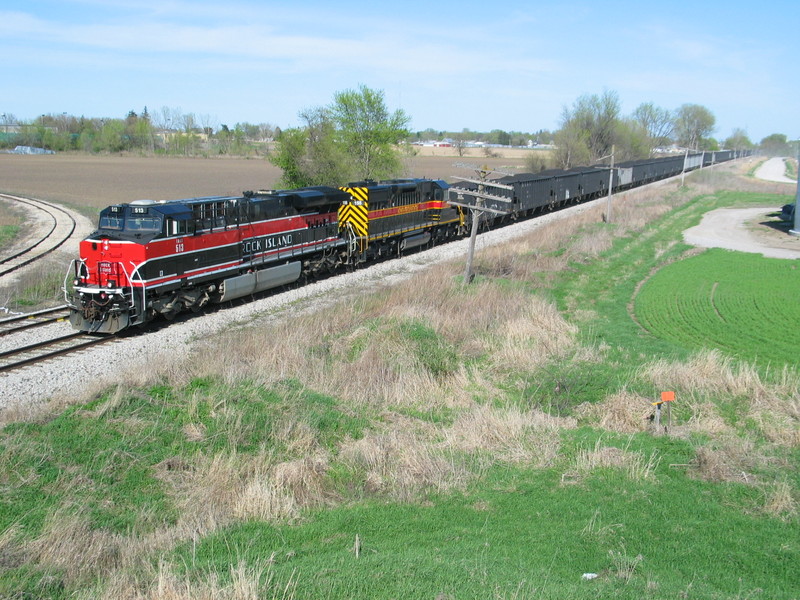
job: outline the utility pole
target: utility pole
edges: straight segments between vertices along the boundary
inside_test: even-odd
[[[596,163],[610,157],[609,176],[608,194],[607,205],[607,209],[605,217],[605,221],[609,223],[611,222],[611,210],[612,206],[611,201],[613,186],[614,160],[615,147],[612,143],[612,150],[611,154],[602,156],[596,159]]]
[[[509,210],[500,210],[496,208],[484,206],[484,200],[492,200],[505,203],[511,203],[513,199],[505,197],[487,193],[484,188],[491,187],[508,190],[513,190],[513,186],[487,181],[486,177],[490,171],[486,168],[477,170],[478,180],[469,179],[461,177],[454,178],[477,185],[477,190],[468,190],[464,188],[452,187],[448,190],[449,204],[471,209],[472,213],[472,221],[464,277],[464,285],[470,285],[472,278],[472,268],[476,238],[480,223],[480,218],[484,212],[492,212],[498,214],[508,214]],[[466,196],[474,200],[471,203]],[[451,199],[455,195],[455,200]]]
[[[472,210],[472,221],[464,277],[465,286],[472,282],[472,266],[477,234],[480,222],[480,218],[483,214],[481,210],[483,200],[480,195],[476,195],[476,206]],[[483,194],[484,190],[484,182],[478,185],[478,194]],[[480,171],[480,181],[485,182],[485,171]]]
[[[686,169],[686,165],[688,160],[688,154],[689,150],[688,147],[685,151],[685,155],[684,160],[683,167],[681,175],[681,187],[684,187]]]
[[[615,147],[612,143],[612,151],[610,157],[609,185],[608,193],[607,208],[607,222],[610,223],[611,221],[612,199],[613,183],[614,163],[614,159]]]
[[[795,203],[794,214],[794,226],[789,233],[795,236],[800,236],[800,165],[800,148],[798,148],[797,156],[798,164],[797,174],[798,172]]]

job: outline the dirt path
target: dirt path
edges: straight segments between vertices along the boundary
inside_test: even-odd
[[[785,159],[780,157],[772,157],[765,162],[755,171],[755,177],[760,179],[782,183],[796,184],[796,181],[785,176],[785,172],[786,168],[785,163]]]
[[[759,207],[742,209],[716,209],[705,214],[700,224],[684,232],[684,240],[690,244],[709,248],[714,247],[761,254],[767,257],[790,259],[800,259],[800,238],[788,234],[790,225],[773,216],[780,208]]]
[[[780,206],[766,207],[739,209],[724,208],[715,210],[705,214],[700,224],[684,232],[684,240],[690,244],[703,247],[715,247],[760,254],[768,257],[790,259],[800,259],[800,237],[788,234],[792,224],[780,220],[777,215],[780,211]],[[759,179],[796,185],[796,182],[784,176],[785,166],[783,158],[771,158],[756,170],[755,175]]]

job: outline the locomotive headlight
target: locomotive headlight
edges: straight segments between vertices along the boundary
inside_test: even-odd
[[[76,288],[80,283],[81,282],[77,279],[74,279],[76,280],[73,280],[73,284]]]

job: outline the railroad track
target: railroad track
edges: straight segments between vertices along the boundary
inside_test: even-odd
[[[0,194],[0,199],[30,206],[41,212],[43,217],[42,226],[42,231],[35,240],[24,247],[12,250],[9,254],[0,255],[0,277],[13,272],[44,257],[59,248],[69,240],[76,228],[76,221],[67,211],[56,205],[40,200],[19,197],[6,194]]]
[[[55,307],[2,319],[0,319],[0,336],[5,336],[17,332],[43,326],[52,323],[64,321],[68,318],[69,313],[67,305],[63,305]]]
[[[42,341],[26,344],[0,353],[0,372],[7,372],[79,351],[94,346],[114,341],[118,338],[111,336],[98,337],[88,334],[77,332],[78,333],[59,334]]]

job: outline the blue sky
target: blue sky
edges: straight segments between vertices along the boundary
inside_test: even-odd
[[[571,1],[442,1],[366,2],[350,0],[281,2],[180,0],[2,0],[0,10],[0,111],[28,121],[43,113],[123,118],[129,110],[159,113],[163,107],[191,114],[212,126],[267,122],[284,128],[298,124],[300,110],[330,104],[335,92],[365,86],[383,91],[389,109],[402,108],[411,118],[411,129],[532,131],[558,128],[562,111],[581,95],[617,91],[626,115],[644,101],[672,110],[685,103],[703,104],[717,116],[716,137],[723,139],[739,126],[756,142],[772,133],[785,133],[791,140],[800,137],[800,6],[794,1]]]

